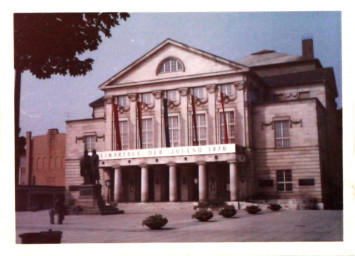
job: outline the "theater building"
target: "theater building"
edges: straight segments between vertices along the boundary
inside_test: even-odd
[[[334,199],[335,179],[341,179],[340,140],[335,126],[337,89],[332,68],[323,68],[320,62],[313,55],[313,40],[302,41],[302,56],[296,56],[264,50],[236,61],[228,60],[173,40],[167,39],[99,86],[105,95],[90,104],[93,118],[67,121],[66,150],[66,197],[69,202],[75,202],[79,195],[76,186],[82,184],[79,162],[85,148],[89,150],[96,149],[100,158],[100,176],[105,200],[119,202],[180,202],[222,198],[229,201],[242,201],[250,199],[284,199],[289,200],[314,199],[321,204]]]

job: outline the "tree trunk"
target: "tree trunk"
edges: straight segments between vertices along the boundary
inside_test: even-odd
[[[20,106],[21,86],[21,74],[23,73],[18,70],[15,70],[15,84],[14,99],[14,103],[15,121],[14,119],[15,124],[14,128],[15,142],[15,185],[16,187],[19,183],[19,168],[20,164],[19,139],[20,129],[19,125],[20,117]]]

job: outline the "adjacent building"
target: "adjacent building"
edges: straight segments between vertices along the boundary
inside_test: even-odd
[[[66,137],[66,133],[61,133],[56,129],[49,129],[47,134],[32,137],[32,132],[26,132],[26,149],[20,157],[19,186],[16,187],[16,210],[32,210],[52,207],[56,197],[64,197],[65,173],[65,165]]]
[[[302,200],[314,200],[320,205],[331,205],[335,202],[340,202],[342,172],[341,155],[341,141],[335,99],[338,95],[332,68],[324,68],[313,53],[313,40],[302,40],[302,57],[268,50],[263,50],[236,61],[223,58],[173,40],[167,39],[99,86],[105,95],[91,103],[93,113],[90,119],[67,121],[65,175],[66,196],[68,203],[74,203],[78,196],[77,185],[82,184],[79,161],[85,149],[91,151],[95,148],[100,158],[100,173],[105,200],[119,202],[166,202],[194,201],[221,198],[230,201],[241,201],[253,199],[284,200],[291,202]]]

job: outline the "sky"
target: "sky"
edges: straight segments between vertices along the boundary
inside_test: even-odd
[[[44,134],[51,128],[57,128],[61,132],[66,133],[66,120],[91,118],[92,109],[88,106],[91,102],[104,95],[103,91],[99,90],[98,86],[163,41],[169,38],[233,61],[240,59],[260,50],[268,49],[299,56],[302,54],[302,39],[313,38],[315,57],[319,59],[324,67],[333,67],[339,94],[337,100],[338,108],[342,107],[341,46],[341,12],[327,12],[219,12],[136,13],[132,12],[129,19],[113,29],[111,38],[104,38],[97,51],[85,53],[82,57],[90,57],[95,60],[92,71],[83,77],[57,76],[44,80],[37,79],[27,71],[22,76],[20,123],[21,135],[25,135],[27,131],[31,131],[33,136]]]

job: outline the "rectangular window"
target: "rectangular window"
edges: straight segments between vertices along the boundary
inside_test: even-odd
[[[168,117],[169,127],[169,135],[171,147],[178,147],[180,144],[180,134],[179,124],[179,120],[178,116],[170,116]]]
[[[90,153],[94,148],[95,150],[96,136],[85,136],[84,139],[84,145],[85,149],[89,151]]]
[[[170,101],[175,101],[173,102],[177,101],[177,90],[170,90],[172,91],[167,91],[167,99]]]
[[[198,141],[199,145],[207,145],[207,126],[206,115],[204,114],[196,114],[197,131],[198,135]],[[195,133],[196,132],[192,131],[192,139],[194,142],[195,138]],[[194,129],[193,126],[194,125],[191,125],[192,129]]]
[[[129,135],[128,130],[129,132],[128,125],[128,120],[120,120],[119,122],[120,134],[122,150],[126,150],[129,149],[128,142]],[[114,125],[113,126],[113,134],[112,139],[113,143],[112,144],[113,146],[113,150],[117,150],[116,145],[116,133]]]
[[[226,118],[227,124],[227,128],[229,143],[234,143],[235,141],[235,124],[234,111],[225,111]],[[224,141],[224,134],[225,130],[224,125],[224,117],[223,112],[220,112],[220,140],[223,145]]]
[[[142,120],[142,147],[145,148],[153,148],[153,119],[151,118],[147,118]]]
[[[146,104],[151,104],[152,102],[152,100],[151,93],[143,93],[142,96],[142,102]]]
[[[299,179],[299,186],[313,186],[315,185],[315,181],[312,177],[311,179]]]
[[[118,96],[117,99],[117,105],[119,106],[123,106],[121,107],[127,106],[128,102],[127,104],[127,96],[125,95],[121,95],[123,96]]]
[[[233,95],[232,85],[230,84],[225,84],[227,85],[222,85],[220,86],[220,90],[224,95],[229,96]]]
[[[193,88],[193,95],[197,98],[201,99],[204,98],[204,88],[202,87],[197,87]]]
[[[290,143],[289,126],[289,121],[276,121],[274,122],[275,136],[275,147],[278,148],[286,148],[290,147]]]
[[[290,170],[277,170],[277,191],[292,191],[292,171]]]

